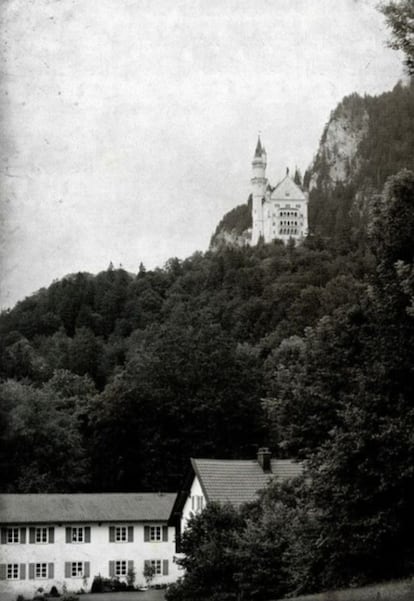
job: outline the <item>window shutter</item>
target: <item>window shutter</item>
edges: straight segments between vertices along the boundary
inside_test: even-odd
[[[144,568],[149,568],[150,564],[150,560],[144,560]]]
[[[89,578],[90,576],[90,562],[84,562],[84,576],[85,578]]]
[[[109,577],[114,577],[115,575],[115,562],[113,561],[109,561]]]
[[[54,527],[49,527],[49,543],[54,543]]]
[[[91,528],[89,527],[85,527],[85,543],[90,543],[91,541]]]
[[[29,566],[29,579],[34,579],[35,575],[35,565],[34,563],[30,563]]]
[[[132,560],[128,560],[127,568],[129,573],[134,569],[134,561]]]
[[[71,527],[66,527],[66,543],[71,543],[72,541],[72,531]]]
[[[25,580],[26,578],[26,564],[20,564],[20,578],[21,580]]]
[[[162,571],[163,575],[168,575],[169,569],[169,561],[167,560],[163,560],[163,566]]]
[[[150,538],[150,527],[148,526],[144,526],[144,542],[149,542]]]
[[[29,530],[29,543],[33,544],[34,542],[35,544],[35,529],[34,527],[30,527]]]
[[[26,542],[26,528],[24,527],[23,526],[20,530],[20,542],[21,544],[25,544]]]
[[[115,542],[115,527],[111,526],[109,528],[109,542]]]
[[[54,563],[49,563],[48,566],[48,577],[49,579],[53,579],[54,577]]]
[[[0,564],[0,580],[5,580],[6,578],[6,564]]]
[[[65,578],[70,578],[71,576],[71,563],[69,562],[65,562],[65,571],[64,569],[65,574]]]
[[[1,527],[1,544],[6,544],[7,542],[7,529],[3,527],[2,529]]]
[[[169,541],[168,540],[168,526],[163,526],[162,529],[162,540],[165,542]]]
[[[128,526],[128,542],[133,542],[134,538],[134,530],[133,526]]]

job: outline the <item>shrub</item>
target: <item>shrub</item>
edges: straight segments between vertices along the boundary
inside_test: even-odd
[[[52,586],[49,595],[49,597],[54,597],[52,598],[60,597],[60,594],[57,589],[56,586]]]
[[[104,591],[104,579],[100,576],[102,575],[98,575],[94,577],[91,588],[91,593],[103,593]]]

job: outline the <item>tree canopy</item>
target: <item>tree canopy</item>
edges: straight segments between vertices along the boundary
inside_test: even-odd
[[[405,55],[406,65],[409,73],[414,75],[414,7],[411,0],[393,0],[393,1],[381,3],[380,8],[381,12],[385,15],[387,24],[389,25],[392,31],[392,40],[389,45],[395,49],[402,50]]]

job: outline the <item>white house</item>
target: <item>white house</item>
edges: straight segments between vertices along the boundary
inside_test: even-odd
[[[278,238],[286,243],[289,239],[302,240],[308,233],[308,200],[307,196],[289,175],[289,169],[285,178],[272,188],[266,176],[267,157],[265,149],[262,145],[259,136],[252,164],[252,177],[251,181],[252,199],[252,227],[251,244],[256,245],[260,239],[267,243]]]
[[[155,574],[152,584],[168,584],[178,579],[179,569],[174,561],[175,545],[175,530],[168,522],[176,495],[171,493],[132,493],[114,494],[0,494],[0,593],[14,593],[32,597],[40,587],[48,593],[53,585],[61,592],[65,584],[67,591],[90,590],[94,576],[127,580],[128,571],[135,571],[135,585],[145,584],[143,573],[145,564],[153,566]]]
[[[271,479],[281,482],[300,476],[303,472],[303,465],[290,459],[272,459],[270,450],[266,448],[259,448],[256,460],[243,460],[191,459],[191,468],[187,476],[183,489],[177,497],[172,513],[171,523],[175,520],[177,531],[177,540],[186,527],[191,516],[201,511],[210,502],[229,503],[236,507],[255,500],[259,491],[265,488]]]

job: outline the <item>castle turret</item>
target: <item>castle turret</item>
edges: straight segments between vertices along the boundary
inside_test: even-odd
[[[264,236],[263,206],[266,190],[267,180],[265,174],[267,162],[266,152],[261,143],[260,136],[259,136],[252,164],[252,177],[251,181],[252,191],[252,237],[251,244],[256,245],[260,238]]]

